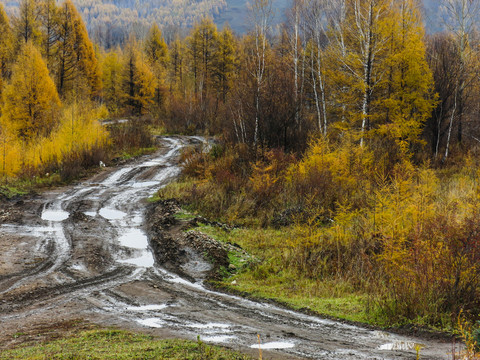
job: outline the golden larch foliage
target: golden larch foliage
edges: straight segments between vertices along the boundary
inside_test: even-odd
[[[4,88],[3,95],[4,100],[3,103],[1,123],[8,133],[27,142],[36,138],[48,136],[55,127],[57,123],[57,114],[61,103],[55,86],[50,76],[46,65],[40,53],[32,43],[28,42],[23,46],[14,66],[10,83]]]

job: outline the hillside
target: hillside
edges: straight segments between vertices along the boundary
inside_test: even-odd
[[[108,48],[123,42],[129,32],[133,31],[143,37],[152,23],[157,22],[162,29],[167,40],[171,40],[176,32],[191,26],[205,16],[212,16],[218,27],[222,27],[225,23],[229,24],[233,31],[239,34],[246,33],[249,26],[248,0],[147,0],[143,1],[135,0],[72,0],[82,16],[93,39]],[[428,31],[433,32],[440,30],[438,19],[438,1],[428,0],[423,0],[425,8],[425,20]],[[285,12],[291,2],[290,0],[273,0],[273,6],[275,13],[275,24],[281,23],[285,17]],[[7,12],[14,15],[18,7],[19,0],[4,1]]]

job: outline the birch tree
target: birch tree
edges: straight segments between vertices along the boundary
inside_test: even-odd
[[[253,142],[256,150],[259,141],[261,96],[261,91],[264,81],[266,66],[266,59],[268,43],[268,38],[271,26],[271,22],[274,14],[272,6],[272,0],[254,0],[250,7],[251,18],[253,29],[253,36],[254,40],[253,55],[254,66],[252,74],[255,82],[255,91],[254,98],[255,106],[254,133]]]
[[[450,121],[448,129],[444,158],[448,158],[452,131],[455,119],[457,120],[457,141],[461,144],[463,135],[463,124],[467,99],[467,94],[466,90],[473,83],[475,71],[474,61],[475,53],[473,49],[472,39],[472,35],[476,29],[476,22],[480,13],[480,0],[441,0],[441,10],[445,27],[453,36],[455,40],[459,57],[460,63],[459,75],[457,79],[454,96],[454,106],[450,117]]]
[[[323,135],[327,135],[327,126],[328,122],[326,84],[325,73],[326,67],[325,62],[324,49],[328,42],[326,37],[328,22],[328,14],[329,4],[324,0],[306,0],[304,10],[305,18],[305,29],[306,35],[309,40],[309,63],[310,77],[312,82],[311,86],[313,90],[317,120],[318,129]]]
[[[345,5],[345,16],[336,19],[343,22],[334,24],[334,37],[336,41],[333,49],[335,56],[340,62],[340,68],[344,75],[341,80],[340,86],[347,84],[354,96],[353,107],[349,114],[353,121],[355,127],[359,127],[360,145],[363,146],[366,131],[370,129],[371,124],[372,102],[375,92],[379,87],[385,73],[385,58],[387,50],[387,44],[390,34],[389,28],[390,14],[390,1],[384,0],[350,0]]]

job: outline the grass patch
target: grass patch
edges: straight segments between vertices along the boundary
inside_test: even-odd
[[[150,336],[117,330],[92,330],[79,333],[75,336],[29,346],[23,346],[15,349],[3,351],[0,355],[0,359],[67,359],[173,359],[205,359],[218,360],[251,359],[244,355],[224,348],[208,345],[200,341],[195,342],[182,340],[157,340]]]
[[[174,217],[179,220],[190,220],[195,218],[197,216],[193,213],[189,212],[185,210],[182,210],[174,214]]]
[[[138,148],[132,148],[127,151],[124,151],[120,153],[118,157],[122,159],[123,160],[127,160],[144,155],[150,154],[156,151],[158,149],[155,147],[142,147]]]
[[[0,195],[8,198],[12,198],[22,196],[33,193],[38,189],[61,185],[65,183],[61,178],[61,176],[57,173],[52,174],[46,174],[40,177],[36,176],[32,178],[28,179],[13,179],[15,178],[4,179],[0,184]]]
[[[240,291],[246,292],[258,298],[273,299],[285,303],[295,309],[301,309],[306,308],[326,316],[366,323],[379,324],[366,313],[366,306],[367,296],[355,290],[346,282],[342,282],[337,280],[315,279],[306,278],[297,272],[286,269],[283,263],[285,255],[289,251],[291,240],[295,235],[294,229],[286,228],[280,230],[268,228],[264,229],[242,228],[227,231],[217,227],[200,225],[197,229],[219,241],[239,244],[244,249],[260,261],[249,261],[243,257],[241,253],[229,252],[229,260],[238,270],[234,273],[224,272],[225,278],[218,284]]]

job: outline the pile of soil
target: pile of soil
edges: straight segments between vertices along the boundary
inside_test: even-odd
[[[25,209],[25,203],[24,199],[20,198],[15,198],[9,199],[4,196],[0,195],[0,224],[18,224],[22,223],[22,218],[24,217]]]
[[[221,267],[228,268],[229,264],[228,253],[230,245],[221,243],[198,231],[185,231],[199,222],[195,219],[191,220],[176,219],[175,214],[181,210],[178,201],[174,199],[158,201],[147,209],[147,232],[157,263],[176,274],[194,281],[209,279],[218,279]]]

